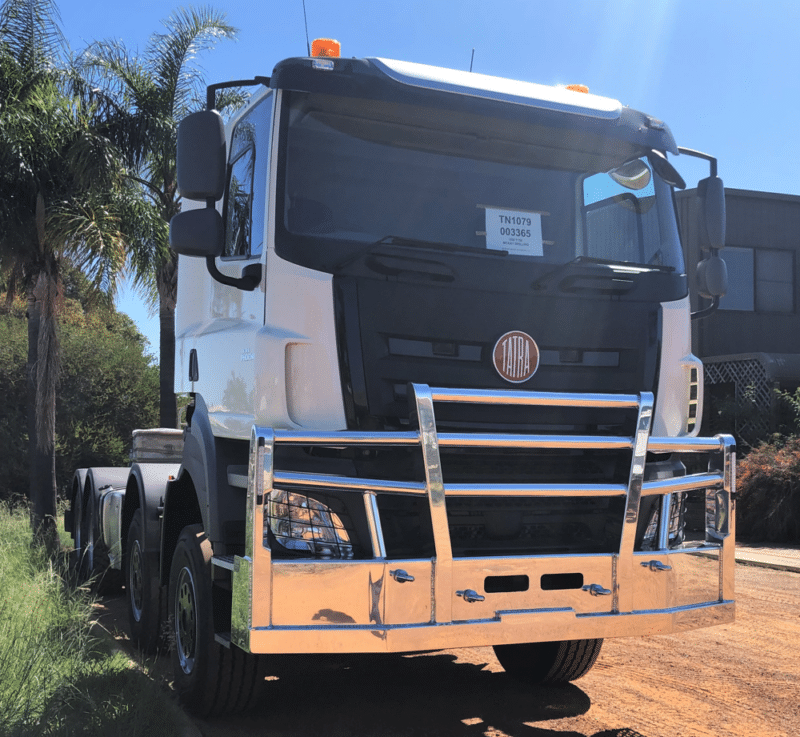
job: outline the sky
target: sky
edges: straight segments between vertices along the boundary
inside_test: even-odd
[[[799,158],[794,140],[800,109],[800,3],[795,0],[493,0],[305,0],[309,38],[328,37],[341,41],[343,56],[390,58],[468,70],[474,49],[473,72],[547,84],[586,83],[592,93],[609,96],[667,122],[680,146],[704,151],[719,158],[719,173],[727,187],[800,195]],[[239,32],[237,42],[225,41],[198,60],[209,83],[269,74],[275,63],[287,57],[307,55],[303,0],[226,0],[212,3]],[[99,39],[122,39],[129,50],[143,52],[151,34],[163,31],[162,21],[184,3],[144,0],[110,3],[106,0],[57,0],[64,32],[74,52]],[[159,324],[130,289],[122,288],[117,307],[133,317],[157,354]],[[707,165],[678,156],[675,162],[690,187],[707,174]]]

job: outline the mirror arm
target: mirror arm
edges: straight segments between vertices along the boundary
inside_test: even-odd
[[[218,269],[216,265],[216,258],[213,256],[207,256],[206,261],[207,269],[212,278],[225,285],[234,287],[244,291],[254,291],[256,287],[260,284],[262,275],[262,266],[260,263],[250,264],[244,267],[241,277],[237,278],[224,275]]]
[[[713,297],[710,305],[702,309],[692,313],[690,316],[692,320],[705,318],[713,313],[718,309],[720,300],[719,296]]]
[[[212,110],[216,109],[216,90],[237,87],[255,86],[260,84],[269,87],[271,78],[263,76],[257,76],[249,80],[236,80],[208,85],[206,90],[207,96],[206,106],[208,110]]]
[[[710,173],[711,177],[717,177],[717,159],[711,155],[692,149],[682,147],[678,147],[679,154],[683,154],[708,161],[710,165]]]

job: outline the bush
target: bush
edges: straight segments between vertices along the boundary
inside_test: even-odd
[[[56,466],[58,489],[62,490],[70,481],[75,468],[93,466],[127,466],[132,429],[152,427],[158,423],[158,369],[146,352],[146,342],[127,316],[103,305],[85,309],[78,301],[67,299],[62,307],[60,333],[62,361],[56,408]],[[24,496],[28,486],[27,392],[25,369],[27,358],[27,329],[23,303],[9,307],[0,303],[0,447],[4,451],[0,456],[0,499]]]
[[[737,463],[737,489],[738,493],[737,516],[738,537],[754,541],[779,542],[800,542],[800,437],[792,436],[764,443],[753,450]]]

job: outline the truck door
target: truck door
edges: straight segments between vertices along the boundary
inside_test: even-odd
[[[230,437],[248,435],[254,420],[253,403],[255,379],[255,334],[264,324],[264,287],[266,280],[262,275],[261,284],[251,292],[209,280],[205,321],[198,327],[194,343],[197,354],[198,372],[192,390],[203,396],[217,434]],[[240,277],[247,266],[260,263],[263,275],[266,263],[267,199],[271,128],[273,113],[273,94],[268,92],[248,108],[235,124],[230,135],[227,182],[223,204],[224,242],[223,254],[215,260],[219,271],[228,276]]]

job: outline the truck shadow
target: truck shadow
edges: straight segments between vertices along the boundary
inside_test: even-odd
[[[315,734],[338,735],[436,735],[443,736],[524,735],[528,737],[589,737],[574,731],[553,730],[536,725],[586,714],[591,705],[589,697],[578,687],[571,684],[561,687],[536,687],[519,683],[503,673],[488,669],[489,662],[464,662],[450,651],[416,655],[284,656],[273,658],[265,704],[244,715],[196,721],[204,737],[230,737],[241,735],[295,735]],[[603,732],[601,737],[637,737],[638,732]],[[473,652],[491,656],[491,650],[481,649]]]

